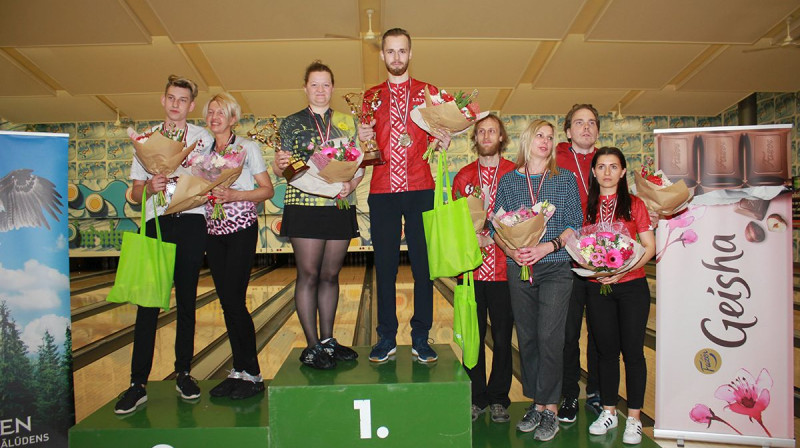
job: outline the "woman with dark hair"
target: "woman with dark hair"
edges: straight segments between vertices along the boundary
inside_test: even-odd
[[[569,256],[562,244],[582,224],[582,209],[575,177],[569,170],[558,170],[553,143],[554,126],[545,120],[533,120],[520,136],[516,169],[504,175],[499,181],[493,210],[516,211],[523,207],[530,208],[538,202],[547,201],[556,206],[540,242],[530,247],[511,249],[500,244],[507,256],[507,274],[513,317],[517,330],[522,371],[523,393],[534,400],[516,426],[521,432],[534,432],[534,439],[544,441],[551,440],[559,430],[559,424],[556,416],[561,389],[563,356],[566,317],[573,281]],[[531,266],[531,282],[520,280],[521,266]],[[495,234],[495,241],[503,241]]]
[[[601,435],[618,425],[616,410],[620,377],[619,368],[619,354],[622,353],[625,363],[628,415],[622,443],[631,444],[640,444],[642,427],[640,416],[644,399],[647,374],[643,350],[645,330],[649,314],[650,294],[643,267],[655,254],[655,240],[648,212],[642,200],[629,194],[626,176],[626,161],[622,152],[616,147],[603,147],[598,150],[592,160],[592,175],[588,195],[585,224],[609,224],[622,222],[632,238],[637,238],[645,249],[645,255],[631,268],[607,277],[591,280],[588,284],[587,314],[588,326],[596,341],[599,357],[600,395],[602,399],[603,411],[589,429],[590,434]],[[601,286],[614,284],[612,291],[606,295],[600,294]]]
[[[350,348],[340,345],[333,336],[333,326],[339,298],[339,275],[351,239],[359,236],[355,208],[339,209],[334,198],[325,197],[301,190],[289,183],[286,190],[283,219],[280,234],[290,239],[297,264],[297,277],[295,295],[297,312],[307,343],[307,348],[303,350],[300,359],[305,365],[319,369],[330,369],[336,367],[336,361],[354,360],[358,354]],[[279,130],[282,140],[282,151],[278,151],[272,169],[279,176],[292,161],[309,159],[313,148],[335,139],[355,140],[356,128],[352,115],[331,110],[330,102],[334,87],[334,78],[331,69],[319,61],[315,61],[305,69],[304,88],[309,104],[306,108],[285,118],[282,122]],[[359,169],[350,181],[338,183],[340,187],[338,197],[347,199],[350,204],[354,201],[353,193],[363,177],[363,169]],[[319,329],[316,323],[319,314]]]

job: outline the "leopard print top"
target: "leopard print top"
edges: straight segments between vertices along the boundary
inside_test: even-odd
[[[208,235],[224,235],[233,233],[246,228],[253,224],[257,219],[256,203],[249,201],[240,201],[236,202],[230,202],[222,204],[227,219],[206,219]],[[206,217],[211,217],[214,207],[210,201],[205,204]]]

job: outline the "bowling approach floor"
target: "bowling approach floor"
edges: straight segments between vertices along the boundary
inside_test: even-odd
[[[114,399],[128,387],[135,306],[107,304],[104,300],[113,282],[114,270],[84,271],[71,273],[71,296],[76,418],[79,422]],[[265,379],[272,379],[293,348],[305,346],[305,340],[293,305],[295,268],[290,264],[254,267],[247,295],[247,304],[256,324],[260,366]],[[371,345],[375,340],[375,308],[369,305],[374,301],[374,270],[371,263],[371,254],[350,254],[340,276],[341,290],[334,335],[340,342],[350,345]],[[195,338],[195,357],[192,374],[200,380],[224,378],[230,365],[230,356],[221,307],[216,297],[213,282],[207,270],[202,270],[198,288],[197,323]],[[150,381],[173,379],[175,321],[174,312],[161,312]],[[452,341],[452,279],[436,282],[434,293],[434,323],[429,337],[437,344],[449,344],[458,355],[461,351]],[[413,281],[408,263],[401,263],[397,281],[398,345],[410,345],[410,318],[413,313]],[[491,440],[501,437],[501,446],[516,446],[520,439],[525,447],[534,442],[512,436],[514,431],[505,431],[484,415],[474,425],[474,446],[496,446]],[[652,419],[654,415],[655,355],[653,350],[644,348],[649,368],[645,412],[649,417],[644,433],[652,437]],[[523,394],[517,366],[510,393],[512,424],[520,418],[529,401]],[[578,423],[562,425],[560,438],[571,447],[577,439],[569,433],[585,432],[592,419],[582,408]],[[621,434],[621,427],[619,437],[588,441],[588,446],[616,446]],[[675,440],[659,439],[647,446],[678,447]],[[718,447],[724,445],[686,441],[687,447]],[[655,325],[655,307],[652,307],[649,327]],[[491,343],[487,348],[487,364],[491,362]],[[281,261],[292,258],[283,254]]]

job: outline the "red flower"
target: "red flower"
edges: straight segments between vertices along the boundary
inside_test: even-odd
[[[448,93],[444,91],[441,91],[440,94],[441,98],[445,101],[447,102],[452,101],[456,100],[455,99],[453,96]]]
[[[646,179],[647,181],[659,186],[663,186],[663,182],[661,178],[657,176],[653,175],[649,175]]]

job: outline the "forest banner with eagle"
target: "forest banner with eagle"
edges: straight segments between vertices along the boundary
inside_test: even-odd
[[[67,209],[66,200],[68,144],[68,134],[0,132],[0,446],[24,446],[67,447],[68,428],[74,423],[74,407],[72,375]]]

